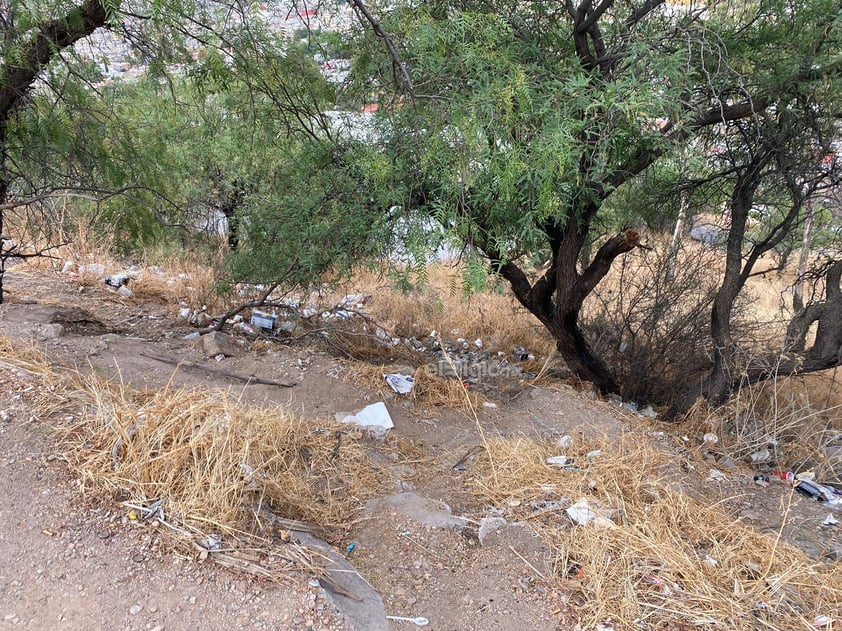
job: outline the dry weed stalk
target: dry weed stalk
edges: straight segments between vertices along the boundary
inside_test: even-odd
[[[645,433],[634,431],[602,444],[579,445],[568,453],[575,465],[564,470],[546,465],[546,458],[558,454],[559,447],[526,439],[490,439],[486,444],[489,460],[478,459],[484,468],[473,482],[478,495],[509,512],[508,518],[527,522],[542,535],[556,553],[554,579],[559,590],[574,593],[584,628],[592,628],[609,618],[622,629],[691,628],[754,629],[809,629],[814,616],[842,612],[842,564],[811,561],[800,551],[733,521],[721,508],[690,496],[680,490],[684,477],[696,476],[699,489],[705,483],[695,472],[677,475],[678,469],[669,465],[667,453],[657,448]],[[582,497],[591,504],[610,511],[616,527],[574,526],[563,509]],[[603,454],[587,459],[586,452],[600,446]]]
[[[831,464],[827,462],[822,449],[842,433],[842,387],[835,370],[811,375],[778,378],[743,388],[721,408],[713,411],[704,405],[697,405],[690,413],[691,425],[716,432],[721,442],[716,447],[734,459],[740,459],[759,451],[769,448],[776,465],[798,471],[820,467],[820,473],[830,482],[835,476]]]

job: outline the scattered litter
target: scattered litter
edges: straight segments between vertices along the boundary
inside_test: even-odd
[[[573,446],[574,440],[572,436],[568,435],[564,435],[558,440],[557,445],[562,448],[567,449]]]
[[[145,521],[152,517],[157,515],[161,519],[163,519],[163,499],[153,502],[147,506],[139,505],[128,502],[122,502],[122,506],[132,509],[127,514],[128,519],[132,521]]]
[[[792,471],[773,471],[768,474],[769,482],[776,482],[792,484],[794,481],[794,475]]]
[[[720,563],[715,559],[706,554],[703,559],[703,562],[712,567],[717,567]]]
[[[707,481],[717,481],[715,482],[723,481],[727,481],[727,476],[723,473],[717,469],[711,468],[709,474]]]
[[[557,456],[549,457],[546,460],[547,464],[551,466],[558,466],[560,467],[566,465],[568,460],[567,456],[561,455]]]
[[[190,340],[199,339],[201,336],[199,332],[193,332],[184,336],[185,341],[186,340]]]
[[[596,631],[614,631],[614,626],[610,619],[606,621],[598,623],[595,627]]]
[[[832,620],[829,616],[823,615],[818,615],[813,618],[812,625],[817,628],[823,628],[828,626],[832,624]]]
[[[276,323],[278,315],[256,310],[252,312],[250,323],[251,325],[268,330],[272,330]]]
[[[591,459],[601,456],[602,452],[601,448],[596,450],[593,450],[586,453],[586,458]]]
[[[566,512],[571,519],[576,523],[583,526],[590,524],[597,529],[604,529],[612,527],[616,525],[609,517],[605,511],[595,506],[590,504],[586,498],[582,498],[573,505],[567,508]]]
[[[294,321],[283,321],[278,324],[277,327],[278,330],[283,332],[290,333],[295,330],[296,324]]]
[[[359,309],[372,300],[372,296],[367,294],[358,293],[356,294],[349,294],[343,297],[337,305],[337,307],[344,308],[355,308]]]
[[[836,519],[833,515],[834,514],[828,514],[824,521],[820,525],[825,526],[838,525],[840,521]]]
[[[478,339],[474,340],[474,345],[478,348],[480,349],[483,348],[483,343],[481,339],[480,338],[476,338]]]
[[[320,587],[320,583],[318,579],[314,578],[313,578],[308,581],[308,585],[315,588]]]
[[[638,411],[638,405],[636,402],[630,401],[629,402],[625,402],[622,404],[622,408],[626,410],[635,413],[639,412]]]
[[[372,432],[373,435],[379,439],[385,439],[386,432],[395,426],[393,422],[384,402],[378,402],[367,406],[353,414],[347,415],[337,414],[337,420],[342,423],[352,423],[357,425]]]
[[[67,260],[63,265],[62,269],[62,273],[69,273],[73,271],[75,267],[75,263],[71,260]]]
[[[651,405],[648,405],[638,412],[642,417],[651,419],[657,417],[657,413]]]
[[[119,287],[128,285],[130,278],[128,274],[122,273],[124,274],[117,274],[106,276],[104,280],[105,285],[109,287],[114,289],[118,289]]]
[[[723,456],[717,460],[717,464],[722,468],[734,471],[738,468],[737,464],[731,458],[727,456]]]
[[[417,626],[425,626],[429,624],[428,618],[420,617],[413,617],[391,616],[386,615],[386,618],[391,620],[400,621],[406,621],[411,622]]]
[[[392,389],[399,394],[409,394],[413,389],[415,381],[413,376],[400,373],[392,373],[384,375],[385,380]]]
[[[838,502],[838,497],[832,489],[816,482],[810,479],[803,479],[799,477],[795,486],[796,491],[808,497],[821,501],[826,501],[829,507],[836,510],[834,504],[839,504],[842,509],[842,502]]]
[[[769,478],[764,475],[754,475],[754,483],[759,486],[764,487],[769,487]]]
[[[767,449],[763,449],[756,452],[749,454],[746,458],[747,461],[754,464],[767,463],[772,459],[772,453]]]
[[[484,402],[483,403],[483,407],[491,409],[495,409],[498,407],[496,403],[486,401]]]
[[[529,352],[522,346],[518,346],[513,349],[513,356],[515,360],[520,361],[526,361],[529,357]]]
[[[703,442],[707,444],[711,444],[712,445],[718,443],[718,436],[714,433],[710,432],[704,434],[703,438]]]
[[[178,315],[178,319],[185,320],[189,318],[191,313],[190,309],[186,307],[181,309],[180,308]]]
[[[349,554],[353,552],[356,548],[356,544],[354,543],[350,543],[346,548],[346,553]]]

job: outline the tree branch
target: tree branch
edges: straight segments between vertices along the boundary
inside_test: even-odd
[[[10,115],[33,85],[37,76],[60,50],[91,34],[97,29],[106,25],[107,19],[105,8],[100,0],[87,0],[84,4],[71,10],[62,18],[55,19],[42,25],[28,43],[24,45],[21,52],[19,65],[11,65],[7,62],[0,69],[0,75],[3,79],[0,83],[0,125],[4,126]]]
[[[588,32],[597,22],[604,12],[614,4],[614,0],[603,0],[596,8],[587,12],[587,16],[580,24],[576,26],[576,31],[581,34]]]
[[[392,40],[379,23],[370,12],[362,0],[349,0],[350,4],[361,14],[370,25],[375,34],[384,42],[392,58],[394,66],[398,69],[409,90],[411,101],[415,102],[414,88],[413,84],[405,65],[401,59],[398,51]]]

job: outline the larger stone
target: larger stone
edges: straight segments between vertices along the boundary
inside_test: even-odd
[[[366,510],[370,513],[380,510],[393,510],[425,526],[447,529],[462,530],[467,524],[465,517],[453,516],[448,505],[443,502],[423,497],[414,493],[409,492],[371,500],[367,505]]]
[[[389,626],[382,597],[341,554],[332,548],[325,542],[311,534],[295,531],[293,537],[307,548],[313,551],[314,555],[327,573],[327,578],[320,580],[327,596],[350,622],[353,628],[362,631],[387,631]]]
[[[213,331],[201,337],[202,345],[205,354],[211,357],[222,355],[230,357],[239,355],[243,352],[240,346],[228,335],[217,331]]]

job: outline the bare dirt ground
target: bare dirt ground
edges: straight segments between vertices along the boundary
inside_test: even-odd
[[[0,501],[0,629],[296,629],[350,629],[356,626],[308,576],[292,574],[279,584],[221,568],[169,548],[156,531],[130,523],[118,503],[93,503],[77,491],[78,482],[56,455],[48,423],[33,416],[26,397],[33,384],[11,367],[0,364],[0,409],[7,412],[0,424],[0,468],[4,486]],[[429,618],[429,630],[576,629],[575,584],[567,592],[545,578],[553,573],[551,552],[526,527],[510,525],[478,543],[475,525],[491,511],[476,499],[452,465],[481,440],[475,420],[449,408],[421,408],[392,395],[385,398],[395,424],[392,434],[416,442],[423,455],[414,465],[383,459],[381,464],[393,481],[395,493],[369,503],[339,549],[381,596],[388,615]],[[383,393],[367,390],[349,378],[349,365],[304,340],[216,361],[183,337],[193,329],[175,322],[171,305],[121,298],[105,289],[85,288],[52,273],[13,270],[6,280],[10,295],[0,309],[0,334],[19,340],[35,339],[56,365],[113,376],[139,388],[159,388],[170,383],[227,389],[247,402],[282,404],[308,419],[326,418],[384,399]],[[519,396],[480,410],[479,422],[485,435],[536,436],[549,432],[612,437],[646,421],[624,414],[565,385],[525,388]],[[763,488],[754,485],[750,471],[741,470],[708,488],[734,517],[817,556],[840,553],[840,528],[819,525],[827,513],[816,503],[791,493],[782,485]],[[291,388],[245,384],[225,377],[219,370],[295,383]],[[681,439],[653,424],[653,439],[681,458]],[[191,362],[209,369],[175,368],[161,358]],[[390,620],[388,629],[414,629],[412,622]]]

